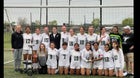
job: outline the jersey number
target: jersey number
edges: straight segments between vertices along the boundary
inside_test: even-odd
[[[84,45],[84,40],[80,40],[80,44],[83,45]]]
[[[69,46],[73,46],[73,42],[71,42],[73,41],[69,42]]]
[[[105,57],[104,60],[105,62],[109,62],[109,57]]]
[[[64,53],[63,55],[64,59],[66,59],[66,55]]]
[[[36,44],[40,43],[39,42],[39,40],[36,40]]]
[[[74,56],[74,61],[78,61],[78,56]]]
[[[52,59],[52,55],[50,55],[50,59]]]
[[[118,56],[116,54],[114,57],[114,60],[118,60]]]
[[[94,41],[88,41],[92,44],[94,44]]]
[[[101,41],[101,45],[105,45],[105,41]]]
[[[48,42],[48,38],[44,38],[44,42]]]
[[[30,43],[30,39],[26,39],[26,43]]]

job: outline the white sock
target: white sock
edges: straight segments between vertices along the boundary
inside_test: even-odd
[[[27,67],[28,69],[32,67],[32,64],[28,64]],[[30,60],[28,60],[28,63],[32,63],[32,61]]]
[[[26,64],[22,64],[24,65],[24,68],[26,68]],[[26,60],[23,61],[26,62]]]

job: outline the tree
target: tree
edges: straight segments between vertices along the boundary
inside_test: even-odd
[[[19,17],[18,20],[18,22],[16,22],[22,26],[26,26],[27,24],[27,18],[25,18]]]
[[[97,27],[98,28],[100,24],[100,22],[99,18],[95,18],[92,22],[93,27],[94,25],[95,31]]]
[[[122,22],[122,26],[127,26],[125,25],[133,26],[133,18],[125,18]]]
[[[51,21],[50,20],[49,25],[57,25],[57,21],[55,20]]]

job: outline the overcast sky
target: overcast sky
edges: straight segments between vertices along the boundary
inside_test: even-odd
[[[128,17],[132,17],[133,19],[133,8],[104,8],[103,11],[102,20],[103,24],[114,24],[121,23],[123,19],[124,19]],[[93,12],[94,14],[94,18],[100,18],[100,9],[98,8],[71,8],[71,19],[72,23],[77,24],[83,24],[84,22],[84,17],[85,15],[86,23],[91,23],[91,22],[93,19]],[[9,17],[11,22],[13,21],[17,22],[17,21],[19,17],[27,18],[28,22],[29,24],[30,22],[30,13],[32,13],[32,21],[34,22],[36,20],[40,20],[40,9],[33,9],[27,8],[29,9],[17,8],[9,8],[11,9],[7,9]],[[61,25],[64,23],[68,23],[68,9],[66,8],[49,8],[48,19],[49,21],[56,20],[57,20],[58,24]],[[4,5],[40,5],[40,0],[4,0]],[[105,5],[133,5],[133,0],[101,0],[103,1],[102,4]],[[100,4],[100,0],[71,0],[71,5],[98,5]],[[48,0],[48,5],[68,5],[68,1],[70,0]],[[42,12],[42,24],[45,24],[46,19],[45,15],[46,13],[45,9],[43,9]],[[42,5],[46,5],[46,0],[42,0]],[[4,20],[8,21],[7,20],[7,18],[5,12],[4,13]]]

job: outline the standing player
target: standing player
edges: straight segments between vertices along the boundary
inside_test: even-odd
[[[81,51],[81,59],[82,57],[81,62],[81,74],[84,75],[85,75],[86,72],[86,75],[90,75],[90,70],[91,66],[92,58],[93,55],[91,49],[90,51],[91,47],[91,44],[88,42],[87,42],[84,49]]]
[[[98,36],[95,32],[94,34],[94,27],[93,26],[89,26],[88,30],[87,41],[91,43],[91,45],[93,45],[95,41],[96,43],[98,39],[97,40]],[[91,48],[94,49],[94,47]]]
[[[110,38],[108,34],[106,32],[106,28],[105,27],[101,27],[100,29],[101,33],[102,34],[98,35],[99,48],[102,50],[104,50],[104,46],[105,44],[109,44]]]
[[[80,66],[81,62],[80,64],[81,60],[81,53],[79,48],[79,44],[77,43],[74,44],[74,49],[72,50],[70,55],[71,55],[70,59],[71,57],[70,70],[70,74],[73,75],[76,69],[76,75],[79,75],[80,73]]]
[[[24,44],[23,42],[23,53],[24,65],[24,69],[26,69],[26,64],[24,63],[29,62],[31,63],[32,61],[31,57],[32,59],[32,51],[31,47],[28,46],[32,44],[32,37],[31,30],[29,26],[26,26],[25,29],[25,33],[23,35],[24,42],[23,40]],[[31,65],[28,65],[27,68],[31,68]]]
[[[92,73],[94,76],[97,72],[100,77],[102,75],[103,63],[103,54],[101,49],[99,49],[99,44],[100,43],[96,42],[92,45],[94,46],[93,55],[94,60],[92,61],[94,62],[93,65]]]
[[[64,24],[61,28],[62,31],[61,34],[60,46],[62,49],[62,44],[65,42],[69,43],[68,42],[68,33],[65,25]]]
[[[114,67],[113,56],[112,52],[113,51],[109,50],[109,44],[105,44],[104,48],[103,57],[104,58],[103,61],[105,73],[105,76],[113,76]]]
[[[69,33],[68,40],[68,47],[71,51],[72,50],[74,49],[74,45],[77,41],[77,37],[78,36],[74,35],[74,30],[71,28],[69,31],[70,35]]]
[[[80,33],[77,34],[77,38],[79,46],[80,46],[80,50],[84,49],[85,47],[86,42],[87,40],[87,36],[86,38],[87,34],[85,32],[85,28],[84,27],[80,27]]]
[[[48,58],[46,63],[47,65],[48,70],[47,68],[48,72],[48,74],[52,75],[50,74],[54,75],[55,73],[55,71],[57,67],[57,63],[58,55],[58,51],[55,47],[55,43],[54,42],[50,42],[50,48],[48,48]]]
[[[115,66],[115,72],[117,77],[123,77],[124,61],[124,56],[122,50],[119,46],[118,42],[117,41],[113,41],[112,44],[113,50],[112,48],[114,62]]]
[[[111,50],[112,48],[112,43],[113,41],[117,41],[120,47],[122,48],[123,36],[119,33],[118,26],[114,26],[112,29],[112,32],[109,34],[110,38]]]
[[[39,46],[42,40],[42,35],[40,33],[40,29],[38,28],[36,28],[35,33],[33,35],[33,43],[34,47],[33,45],[33,51],[36,52],[37,52],[37,51],[39,48]]]
[[[70,52],[67,47],[67,43],[65,41],[62,45],[62,48],[60,48],[59,53],[59,73],[62,75],[64,71],[65,76],[66,75],[68,74],[68,69],[70,64],[69,60],[70,62]]]
[[[42,43],[45,44],[46,48],[47,49],[48,49],[50,41],[49,35],[49,31],[48,27],[44,27],[44,33],[42,35]]]

